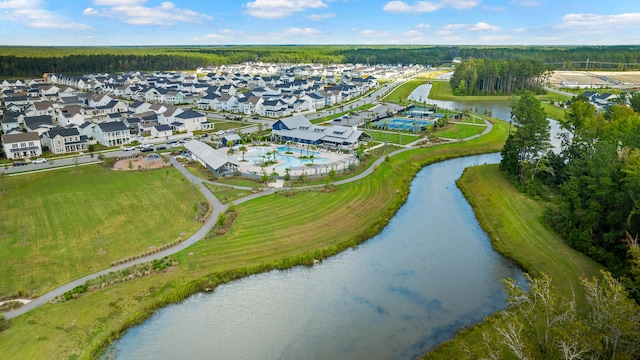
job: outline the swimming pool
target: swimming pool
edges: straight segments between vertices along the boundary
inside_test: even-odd
[[[328,158],[316,157],[321,154],[321,152],[308,150],[307,149],[282,146],[276,149],[278,151],[275,157],[279,164],[275,166],[276,171],[280,173],[284,173],[285,169],[307,166],[307,164],[323,164],[328,162]],[[260,147],[250,147],[246,153],[245,159],[253,164],[259,166],[262,162],[273,158],[272,150]],[[300,159],[301,156],[308,157],[313,156],[313,158],[308,158]],[[286,152],[290,152],[293,154],[286,154]]]

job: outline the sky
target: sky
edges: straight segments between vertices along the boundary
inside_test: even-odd
[[[146,0],[0,0],[0,45],[67,46],[170,45],[347,44],[466,45],[640,45],[640,2],[636,0],[431,0],[227,0],[166,1]]]

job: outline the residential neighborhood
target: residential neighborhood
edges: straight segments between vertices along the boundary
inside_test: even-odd
[[[194,72],[158,71],[147,73],[136,71],[119,74],[87,74],[80,76],[56,73],[45,73],[42,79],[20,80],[4,80],[0,82],[1,101],[0,118],[3,134],[2,140],[5,157],[9,159],[28,159],[48,152],[57,155],[87,151],[90,146],[119,147],[134,142],[151,143],[192,138],[195,133],[215,131],[215,124],[207,117],[208,113],[225,113],[227,117],[241,119],[245,116],[266,119],[278,124],[272,136],[281,140],[332,146],[338,148],[353,148],[361,133],[349,127],[328,128],[299,124],[294,126],[276,121],[287,118],[300,119],[297,115],[313,113],[322,109],[342,104],[367,93],[379,86],[378,78],[385,79],[411,75],[423,70],[424,66],[371,66],[348,64],[327,65],[319,64],[271,64],[256,62],[200,68]]]

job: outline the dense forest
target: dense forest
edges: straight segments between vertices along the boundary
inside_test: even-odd
[[[81,74],[89,72],[119,72],[133,70],[192,70],[198,67],[256,61],[279,63],[312,63],[419,64],[435,66],[450,64],[454,58],[496,60],[539,60],[556,69],[598,69],[619,70],[640,69],[640,46],[503,46],[499,47],[479,46],[345,46],[328,45],[324,46],[219,46],[107,47],[0,47],[0,78],[41,76],[44,72],[58,72],[70,74]]]
[[[591,257],[607,267],[616,277],[620,277],[632,296],[640,303],[640,257],[632,256],[629,251],[632,244],[637,244],[640,237],[640,93],[633,93],[630,98],[632,106],[618,104],[603,112],[598,112],[584,97],[578,97],[572,101],[569,115],[560,123],[567,132],[563,135],[561,152],[549,151],[549,125],[539,104],[532,96],[524,96],[514,106],[512,112],[517,128],[509,137],[502,152],[501,169],[510,176],[527,192],[542,196],[551,194],[552,204],[545,213],[544,219],[569,245]],[[518,106],[522,101],[529,101],[523,106]]]
[[[505,95],[518,94],[528,90],[536,93],[544,93],[544,85],[546,77],[551,67],[540,60],[529,59],[507,60],[470,59],[457,66],[450,82],[455,95]]]

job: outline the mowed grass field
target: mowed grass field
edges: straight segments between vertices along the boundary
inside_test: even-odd
[[[423,136],[415,135],[414,133],[402,132],[399,133],[397,132],[386,130],[369,130],[364,131],[371,136],[375,141],[384,142],[391,144],[405,145],[418,140]]]
[[[22,293],[37,296],[76,278],[109,267],[112,261],[143,253],[153,248],[188,237],[203,224],[194,220],[193,206],[197,199],[203,199],[200,193],[183,184],[181,175],[174,168],[150,171],[107,171],[96,164],[65,169],[4,178],[5,193],[0,194],[0,218],[3,228],[0,232],[0,295],[11,295]]]
[[[545,204],[527,197],[516,190],[500,173],[496,164],[467,168],[457,183],[471,204],[479,221],[492,240],[493,247],[507,257],[512,259],[522,266],[524,270],[535,277],[545,273],[551,277],[553,286],[566,298],[570,298],[575,291],[578,307],[585,306],[584,290],[580,283],[581,278],[600,277],[599,271],[602,266],[586,256],[572,249],[555,234],[547,229],[538,219],[544,210]],[[482,323],[459,333],[456,337],[425,356],[425,359],[451,359],[464,358],[463,347],[482,347],[481,331],[491,331],[488,323]]]
[[[497,121],[490,134],[471,141],[410,150],[391,157],[380,165],[371,175],[359,181],[337,186],[334,192],[300,192],[292,196],[284,194],[273,194],[237,205],[239,215],[229,233],[221,237],[201,241],[174,256],[180,265],[168,272],[153,275],[86,294],[78,299],[54,305],[48,304],[12,320],[11,328],[0,333],[0,347],[5,358],[92,358],[92,348],[102,345],[110,336],[117,337],[124,328],[147,317],[154,309],[178,300],[200,289],[197,284],[206,283],[208,287],[220,283],[223,273],[236,270],[252,273],[273,265],[283,264],[291,257],[313,255],[320,250],[344,249],[376,234],[387,222],[402,202],[414,174],[424,165],[447,158],[500,150],[506,138],[509,124]]]
[[[454,139],[462,139],[477,135],[481,133],[486,130],[486,126],[459,124],[451,124],[451,125],[445,129],[435,132],[434,132],[432,136],[443,138]]]

